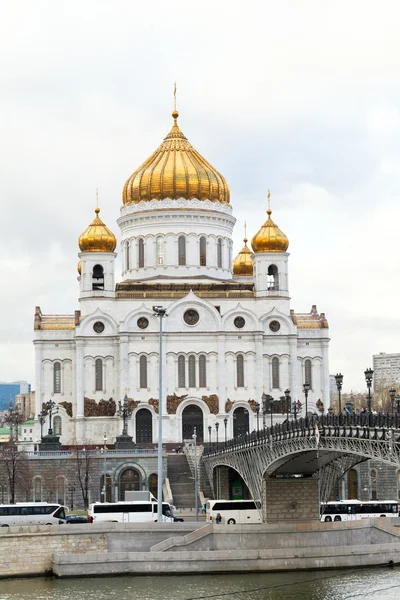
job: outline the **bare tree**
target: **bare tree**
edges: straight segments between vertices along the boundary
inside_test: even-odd
[[[57,478],[60,473],[56,466],[50,463],[46,467],[42,475],[44,485],[44,489],[45,497],[47,502],[55,502],[59,500],[56,498],[57,492],[58,478]]]
[[[87,509],[89,504],[89,488],[90,474],[93,467],[93,459],[97,451],[88,449],[90,442],[86,441],[86,443],[82,442],[80,444],[76,443],[73,449],[73,452],[75,456],[76,464],[76,473],[80,488],[85,509]]]
[[[15,498],[17,490],[24,487],[24,479],[29,468],[28,460],[26,451],[20,451],[17,446],[12,440],[1,449],[0,459],[8,482],[11,499],[11,503],[15,503]]]

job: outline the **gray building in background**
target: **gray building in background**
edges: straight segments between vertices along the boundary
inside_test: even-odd
[[[387,354],[383,352],[373,356],[374,384],[374,388],[381,386],[400,386],[400,353]]]
[[[12,400],[13,406],[14,408],[16,404],[16,396],[21,393],[26,394],[31,393],[31,384],[25,381],[17,381],[13,382],[0,382],[0,411],[6,410],[9,406],[10,400]]]

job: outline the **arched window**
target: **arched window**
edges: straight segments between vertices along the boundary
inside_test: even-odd
[[[207,264],[206,249],[206,239],[203,235],[200,239],[200,265],[204,266]]]
[[[95,364],[95,391],[102,391],[103,389],[103,363],[102,359],[96,359]]]
[[[42,479],[39,477],[35,477],[33,481],[33,501],[36,502],[41,502],[42,500]]]
[[[272,388],[275,389],[279,389],[280,386],[279,361],[278,357],[273,357],[272,362]]]
[[[157,264],[159,265],[163,265],[164,263],[164,241],[163,237],[159,236],[157,239]]]
[[[191,355],[188,360],[189,366],[189,387],[193,388],[196,387],[196,371],[195,356]]]
[[[145,259],[144,252],[144,242],[143,238],[140,238],[138,242],[138,267],[140,268],[144,267],[144,257]]]
[[[232,248],[229,244],[228,249],[229,259],[228,263],[229,267],[227,268],[232,269]]]
[[[140,388],[147,388],[147,357],[145,356],[141,356],[140,359]]]
[[[238,355],[236,360],[237,380],[237,388],[243,388],[244,386],[244,359],[243,355]]]
[[[370,483],[371,495],[370,500],[377,500],[377,473],[376,469],[371,469],[370,474]]]
[[[130,246],[129,239],[126,243],[125,252],[126,270],[129,271],[130,269]]]
[[[104,290],[104,270],[102,266],[98,264],[94,266],[92,276],[92,289],[93,291],[100,290]]]
[[[181,355],[178,358],[178,387],[181,388],[185,388],[186,383],[185,370],[185,357]]]
[[[178,264],[181,265],[186,265],[186,240],[185,236],[180,236],[178,239]]]
[[[218,268],[222,268],[222,239],[219,238],[217,242],[217,264]]]
[[[206,383],[206,356],[202,355],[199,358],[199,387],[201,388],[205,388],[207,384]]]
[[[267,289],[271,291],[278,290],[279,290],[279,280],[278,269],[276,265],[271,265],[268,267],[267,280]]]
[[[310,389],[312,389],[312,363],[310,359],[307,359],[304,364],[304,382],[309,384],[310,385]]]
[[[53,366],[53,387],[54,393],[61,393],[61,365],[59,362],[55,362]]]
[[[63,476],[58,476],[56,482],[56,501],[58,504],[65,505],[65,480]]]
[[[59,436],[60,435],[62,434],[62,420],[60,416],[55,416],[53,420],[53,424],[54,434]]]

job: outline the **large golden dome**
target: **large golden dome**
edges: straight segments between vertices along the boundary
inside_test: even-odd
[[[251,260],[252,253],[250,249],[248,248],[247,243],[248,240],[245,233],[244,242],[244,246],[233,261],[233,274],[240,276],[252,276],[254,272],[252,258]]]
[[[79,238],[79,247],[82,252],[114,252],[116,245],[116,239],[114,235],[106,226],[99,217],[100,208],[96,207],[95,211],[96,217],[85,231],[81,235]]]
[[[251,244],[255,253],[268,252],[285,252],[289,245],[289,241],[287,237],[278,227],[271,218],[272,211],[269,206],[267,212],[268,218],[267,220],[258,232],[252,239]],[[270,200],[270,192],[268,192],[268,203]]]
[[[157,150],[128,178],[123,190],[123,205],[144,201],[170,199],[191,199],[209,200],[226,204],[230,203],[230,194],[228,185],[223,176],[202,157],[192,146],[177,125],[178,112],[174,110],[172,114],[174,122],[171,130]]]

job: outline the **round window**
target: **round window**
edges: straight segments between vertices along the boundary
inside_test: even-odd
[[[145,329],[148,327],[149,323],[148,319],[145,317],[140,317],[137,321],[137,326],[141,329]]]
[[[270,322],[269,327],[272,332],[278,332],[280,329],[280,324],[278,321],[274,320]]]
[[[97,321],[93,326],[94,331],[99,334],[103,332],[105,328],[105,326],[103,322]]]
[[[186,324],[191,325],[195,325],[198,323],[199,319],[199,313],[194,309],[188,309],[184,314],[184,320]]]
[[[234,323],[235,327],[240,329],[244,327],[245,323],[245,319],[241,316],[239,316],[234,319]]]

